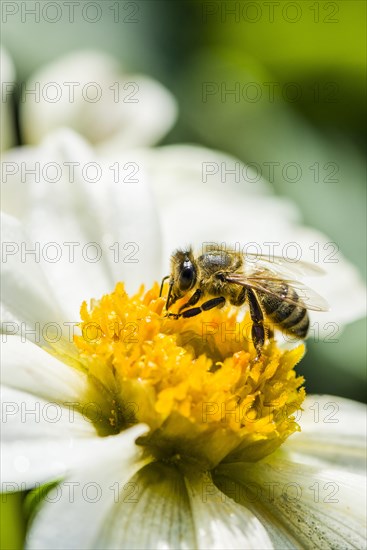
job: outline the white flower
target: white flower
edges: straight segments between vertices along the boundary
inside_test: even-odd
[[[102,150],[122,150],[130,147],[151,145],[164,136],[175,120],[177,111],[174,99],[166,89],[156,81],[144,75],[122,73],[116,60],[109,56],[100,52],[86,50],[67,55],[33,73],[24,86],[24,101],[21,105],[21,120],[25,142],[33,144],[38,143],[49,132],[59,127],[67,126],[77,131],[91,143]]]
[[[29,548],[189,548],[360,548],[364,546],[363,462],[364,406],[334,397],[309,397],[299,420],[303,431],[290,438],[279,450],[258,462],[218,463],[210,473],[198,468],[178,468],[175,463],[158,460],[134,442],[150,430],[143,423],[101,438],[100,428],[85,407],[97,401],[102,408],[105,400],[103,390],[88,395],[91,386],[88,371],[72,367],[68,348],[58,348],[54,357],[45,348],[52,339],[44,327],[59,324],[67,335],[70,322],[78,321],[81,302],[111,292],[116,281],[124,280],[132,291],[143,281],[150,284],[165,273],[168,252],[178,245],[216,240],[228,242],[298,242],[304,251],[315,242],[324,243],[326,238],[298,224],[298,213],[292,204],[270,195],[265,182],[208,180],[204,181],[202,168],[234,162],[229,157],[194,147],[171,147],[153,151],[131,151],[114,158],[99,157],[81,138],[69,131],[58,131],[38,147],[13,150],[5,159],[8,176],[4,184],[3,204],[6,211],[2,221],[5,234],[2,309],[5,329],[2,378],[3,388],[3,490],[19,490],[57,479],[61,483],[51,491],[32,522],[27,543]],[[353,268],[341,256],[328,277],[328,298],[332,308],[353,279],[353,294],[344,310],[335,314],[338,321],[355,319],[359,314],[364,288]],[[136,182],[115,181],[111,174],[111,160],[122,166],[134,162],[138,168]],[[22,177],[22,162],[33,167],[39,162],[40,178]],[[81,168],[94,162],[102,175],[95,183]],[[71,182],[69,169],[73,163],[80,163]],[[132,251],[139,261],[134,263],[123,262]],[[42,172],[46,163],[53,163],[54,172]],[[99,261],[92,261],[94,251],[103,251]],[[137,243],[138,249],[124,248],[125,243]],[[219,453],[222,435],[212,449]],[[75,243],[73,260],[70,255],[71,243]]]

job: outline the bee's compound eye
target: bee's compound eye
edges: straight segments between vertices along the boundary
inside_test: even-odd
[[[180,273],[179,280],[179,284],[180,290],[185,291],[189,289],[192,287],[195,281],[195,275],[196,277],[195,271],[192,265],[183,268]]]

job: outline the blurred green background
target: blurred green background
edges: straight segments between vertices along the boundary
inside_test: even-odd
[[[94,24],[81,17],[81,7],[76,7],[72,23],[61,1],[62,17],[57,23],[36,22],[32,16],[21,17],[20,2],[12,2],[20,11],[2,18],[3,42],[14,61],[19,81],[24,81],[33,70],[69,51],[90,47],[112,53],[128,71],[147,73],[165,84],[177,98],[180,112],[178,122],[163,143],[193,142],[229,152],[244,161],[262,167],[266,176],[266,161],[299,163],[303,176],[296,182],[285,181],[280,169],[275,169],[271,182],[276,192],[294,200],[302,212],[305,223],[324,231],[343,253],[366,276],[366,174],[363,153],[365,149],[366,91],[366,3],[361,0],[340,0],[333,2],[300,0],[296,2],[251,0],[214,2],[188,1],[154,1],[116,2],[98,1],[102,15]],[[364,319],[348,326],[336,343],[310,342],[302,367],[308,392],[336,394],[363,401],[365,397],[366,323]],[[14,523],[15,529],[3,529],[2,549],[20,547],[23,525]],[[1,507],[2,521],[9,525],[11,515],[19,516],[20,497],[14,495]],[[26,2],[28,9],[35,2]]]

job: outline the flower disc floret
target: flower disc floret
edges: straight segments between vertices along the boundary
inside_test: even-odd
[[[159,288],[157,284],[145,293],[143,287],[132,297],[127,296],[122,283],[118,283],[114,291],[98,300],[92,300],[89,308],[83,303],[81,309],[81,335],[75,337],[73,353],[67,353],[73,365],[86,373],[90,382],[87,399],[99,402],[101,413],[94,421],[102,436],[117,433],[136,423],[146,423],[151,430],[137,441],[148,452],[163,460],[198,464],[204,468],[212,468],[224,461],[257,461],[275,450],[290,434],[299,429],[294,416],[304,399],[303,378],[296,375],[294,368],[304,353],[303,345],[289,351],[281,351],[274,341],[265,346],[261,358],[257,359],[254,347],[248,335],[251,324],[248,313],[239,321],[238,309],[227,307],[220,310],[210,311],[189,319],[169,319],[164,314],[165,299],[159,297]]]

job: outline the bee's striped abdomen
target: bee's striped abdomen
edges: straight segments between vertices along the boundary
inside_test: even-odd
[[[294,335],[302,339],[306,337],[309,326],[309,318],[307,310],[294,289],[285,283],[275,283],[268,281],[265,287],[277,294],[279,297],[269,295],[264,293],[259,296],[262,305],[268,318],[283,331]],[[283,300],[282,298],[287,297],[300,304],[298,305],[292,304]]]

